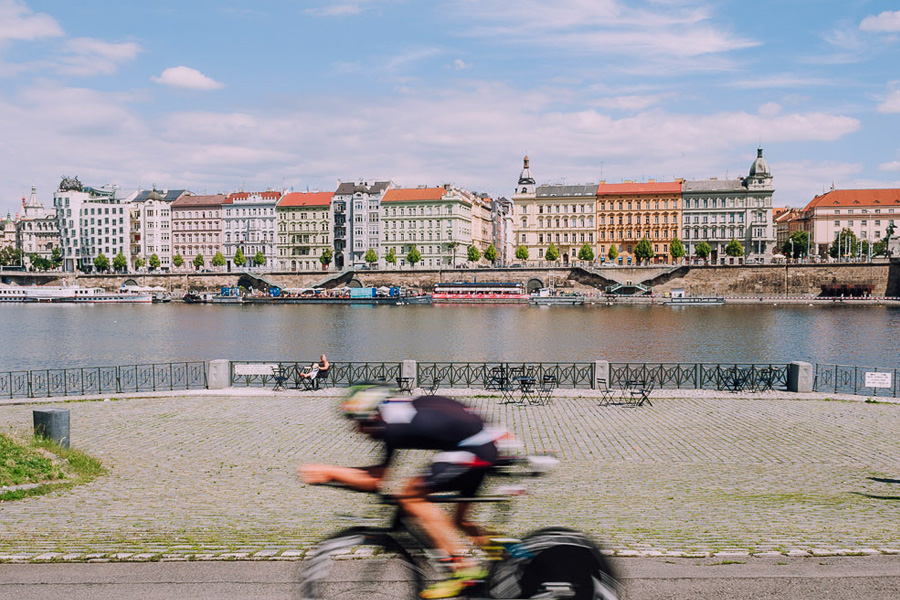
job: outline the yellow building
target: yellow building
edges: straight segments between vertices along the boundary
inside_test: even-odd
[[[628,182],[620,184],[608,184],[603,182],[596,188],[599,256],[608,260],[610,246],[615,245],[622,263],[635,262],[634,250],[640,239],[647,238],[652,245],[654,256],[650,262],[667,263],[671,261],[670,244],[678,236],[682,205],[682,179],[671,182],[656,182],[651,180],[645,183]]]
[[[407,254],[414,245],[422,257],[417,266],[427,268],[437,268],[443,265],[465,262],[467,249],[472,242],[472,201],[468,194],[451,186],[435,187],[422,187],[413,188],[395,188],[386,191],[381,203],[383,227],[382,250],[386,254],[393,248],[397,266],[408,265]],[[379,256],[379,262],[384,265],[384,256]]]
[[[276,206],[277,230],[278,234],[277,245],[277,268],[286,271],[306,271],[321,270],[325,268],[319,260],[325,250],[332,248],[331,205],[333,192],[294,192],[283,195]]]

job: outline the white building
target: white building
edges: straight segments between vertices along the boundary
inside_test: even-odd
[[[59,228],[55,211],[46,209],[36,196],[36,187],[32,186],[29,200],[22,199],[22,206],[17,216],[16,223],[16,246],[24,252],[26,264],[30,255],[35,255],[48,260],[52,259],[53,248],[60,246]]]
[[[710,260],[714,262],[725,262],[725,248],[733,238],[742,244],[747,258],[769,260],[776,249],[776,233],[772,215],[773,178],[760,148],[746,178],[684,181],[682,185],[683,213],[682,230],[684,247],[688,257],[696,256],[696,246],[705,241],[712,249]]]
[[[127,199],[120,198],[114,188],[85,188],[77,178],[63,178],[54,196],[53,202],[60,234],[60,245],[63,262],[62,266],[65,271],[83,270],[88,272],[94,270],[94,259],[102,254],[111,262],[121,252],[128,260],[130,256],[129,237],[129,213],[127,207]]]
[[[151,191],[142,190],[130,202],[130,230],[131,257],[130,264],[134,267],[134,262],[140,258],[145,262],[145,266],[150,266],[151,257],[155,255],[160,261],[159,270],[170,271],[172,267],[173,250],[172,229],[172,202],[188,193],[184,189],[157,191],[154,187]]]
[[[276,206],[283,193],[278,191],[269,190],[262,192],[239,192],[230,194],[226,203],[222,205],[223,249],[228,270],[235,268],[241,269],[253,266],[253,260],[257,253],[262,252],[268,266],[275,267],[277,258],[277,227]],[[234,257],[239,248],[247,261],[242,268],[234,264]]]
[[[340,182],[332,200],[332,221],[334,228],[335,268],[339,270],[351,267],[359,267],[366,264],[364,258],[368,250],[372,249],[380,259],[384,258],[381,249],[382,238],[381,203],[386,191],[395,187],[391,181],[372,182],[367,181]]]

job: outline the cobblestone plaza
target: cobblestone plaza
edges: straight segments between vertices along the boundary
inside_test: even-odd
[[[617,555],[817,554],[900,553],[900,404],[773,393],[745,397],[719,392],[658,392],[645,407],[603,406],[587,391],[569,390],[550,406],[518,406],[475,391],[460,398],[517,435],[528,451],[555,450],[562,464],[550,477],[525,481],[532,493],[515,501],[515,512],[503,528],[514,535],[553,524],[588,531]],[[0,503],[0,560],[185,557],[298,557],[321,535],[346,526],[335,513],[372,513],[376,507],[367,497],[339,490],[303,486],[295,475],[295,466],[302,461],[363,465],[375,462],[378,447],[336,416],[338,389],[315,394],[247,389],[53,404],[70,410],[72,445],[102,460],[109,473],[86,485],[38,497]],[[48,404],[0,404],[0,432],[31,433],[32,410]],[[403,463],[413,467],[428,459],[425,452],[411,452]]]

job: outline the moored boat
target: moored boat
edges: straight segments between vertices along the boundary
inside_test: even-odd
[[[529,298],[522,283],[488,282],[451,282],[435,284],[432,293],[432,303],[437,304],[449,303],[454,304],[487,304],[510,303],[527,303]]]

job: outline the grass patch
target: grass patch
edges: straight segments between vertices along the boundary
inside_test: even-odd
[[[22,440],[0,433],[0,486],[14,486],[34,484],[34,486],[0,493],[0,501],[16,500],[27,497],[40,495],[90,481],[107,472],[100,461],[76,449],[62,447],[51,440],[40,437],[33,437],[27,440]]]

